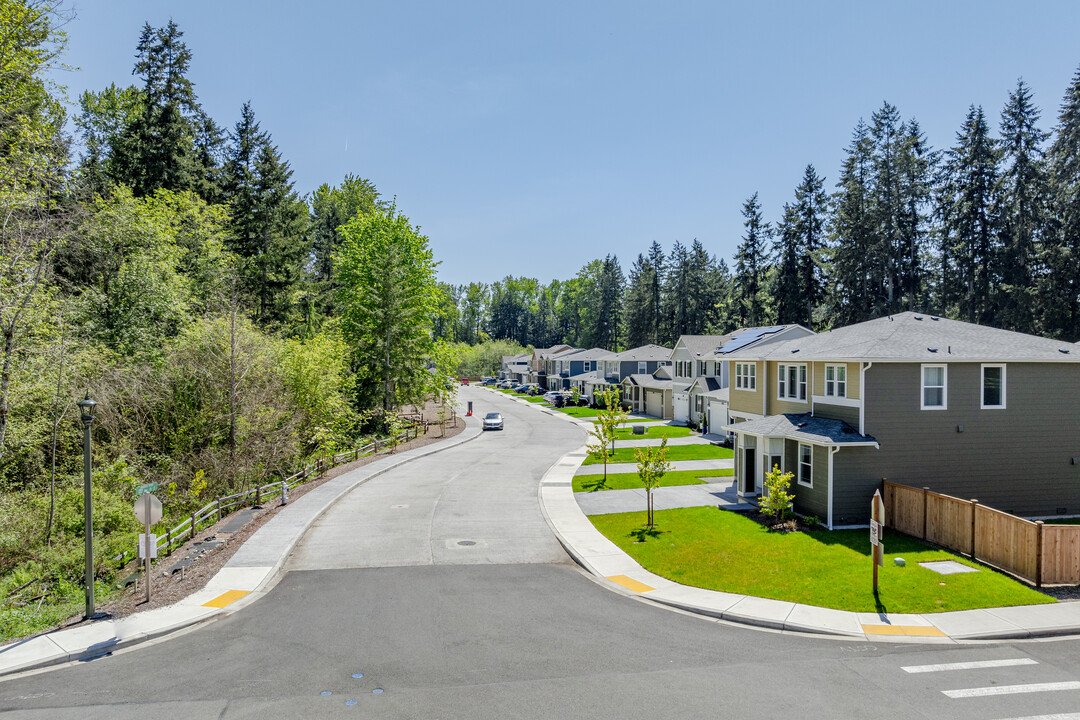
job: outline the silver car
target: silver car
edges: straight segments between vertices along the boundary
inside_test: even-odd
[[[501,413],[495,412],[491,412],[486,414],[483,421],[483,430],[502,430],[504,422]]]

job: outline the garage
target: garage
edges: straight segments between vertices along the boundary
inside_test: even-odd
[[[688,421],[689,403],[689,394],[685,392],[675,392],[673,395],[673,416],[674,422],[684,424]]]
[[[645,399],[646,401],[645,414],[655,417],[663,418],[663,392],[645,389]]]

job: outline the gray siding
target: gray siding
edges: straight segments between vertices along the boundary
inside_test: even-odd
[[[846,406],[828,404],[821,402],[814,402],[814,416],[838,420],[845,422],[857,431],[859,428],[859,408]]]
[[[920,363],[894,364],[881,363],[866,371],[865,413],[866,431],[880,442],[881,450],[841,449],[836,459],[843,468],[844,485],[838,483],[834,495],[834,522],[860,514],[865,517],[873,489],[883,476],[895,482],[931,489],[965,498],[978,498],[984,505],[1028,516],[1080,513],[1080,465],[1071,464],[1072,457],[1080,457],[1080,366],[1067,363],[1008,363],[1006,373],[1006,410],[980,410],[981,366],[977,363],[947,363],[947,410],[920,410]]]
[[[827,521],[828,513],[828,448],[821,446],[811,446],[813,455],[813,488],[798,483],[798,440],[785,440],[785,469],[793,474],[790,489],[795,498],[793,510],[802,515],[814,515],[823,521]]]
[[[833,479],[834,485],[833,510],[833,526],[870,525],[870,501],[875,491],[881,488],[881,477],[882,452],[872,447],[854,447],[841,449],[834,457]]]

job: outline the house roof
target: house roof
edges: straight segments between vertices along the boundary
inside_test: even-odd
[[[734,332],[724,335],[681,335],[677,343],[676,348],[680,344],[688,350],[690,354],[696,357],[712,356],[716,349],[736,336],[742,330],[738,330]]]
[[[802,414],[786,414],[770,416],[760,419],[724,426],[724,430],[767,437],[788,438],[819,444],[844,446],[877,445],[876,439],[868,435],[861,435],[846,423],[838,420],[816,417],[807,412]]]
[[[571,352],[561,355],[559,360],[590,360],[607,358],[615,353],[601,348],[594,347],[590,349],[575,349]]]
[[[725,356],[744,348],[760,344],[763,340],[767,340],[788,329],[799,327],[796,323],[787,325],[765,326],[746,328],[736,331],[729,340],[716,348],[715,354]]]
[[[777,360],[840,360],[898,362],[1028,361],[1037,362],[1080,362],[1080,349],[1071,343],[912,312],[905,312],[801,338],[734,351],[729,357]]]
[[[670,360],[672,350],[655,344],[649,344],[621,352],[605,358],[608,360],[623,361],[651,361]]]
[[[650,374],[632,374],[626,376],[622,382],[624,384],[628,382],[631,384],[646,388],[663,389],[670,389],[673,381],[669,378],[656,377]]]
[[[582,382],[588,382],[598,384],[606,381],[599,377],[598,373],[595,371],[588,371],[590,372],[581,373],[577,375],[570,376],[570,380]]]

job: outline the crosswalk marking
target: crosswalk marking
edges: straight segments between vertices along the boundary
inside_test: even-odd
[[[979,669],[1027,665],[1033,665],[1038,664],[1036,660],[1029,658],[965,662],[911,666],[905,666],[900,669],[912,674],[958,670]]]
[[[1027,684],[1023,685],[995,686],[941,691],[947,696],[954,699],[1002,695],[1043,692],[1070,690],[1080,690],[1080,681],[1069,681],[1065,682]]]

